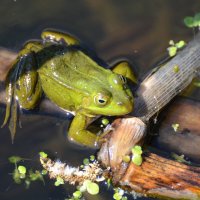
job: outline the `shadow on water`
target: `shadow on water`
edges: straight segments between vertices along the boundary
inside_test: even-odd
[[[139,75],[142,76],[154,62],[163,55],[170,39],[178,40],[190,38],[193,31],[186,29],[183,25],[182,20],[185,16],[190,15],[200,11],[199,0],[194,0],[190,1],[184,0],[174,2],[173,0],[161,1],[157,0],[147,1],[143,0],[139,1],[133,0],[129,0],[125,3],[120,0],[110,0],[112,1],[100,0],[73,1],[67,0],[48,1],[32,0],[28,1],[24,0],[4,0],[0,2],[0,11],[1,13],[0,26],[5,28],[0,29],[0,46],[7,47],[13,49],[19,49],[25,41],[34,38],[38,38],[43,28],[55,28],[70,32],[84,40],[96,48],[98,53],[108,63],[113,57],[118,57],[124,55],[130,58],[134,64],[136,60],[140,67]],[[26,190],[24,186],[14,184],[10,173],[13,171],[13,166],[7,162],[9,156],[17,155],[31,160],[25,162],[26,165],[36,169],[40,168],[38,157],[38,152],[43,150],[56,157],[74,166],[79,166],[82,162],[83,158],[95,153],[96,151],[81,149],[69,143],[66,139],[66,131],[70,121],[53,117],[38,115],[25,115],[21,116],[22,128],[18,128],[14,144],[11,144],[10,134],[7,127],[0,129],[0,200],[18,199],[23,200],[27,199],[32,200],[62,200],[72,193],[75,189],[69,186],[61,187],[55,187],[52,181],[46,180],[44,185],[40,182],[31,183],[30,189]],[[112,199],[112,192],[107,190],[105,186],[101,186],[105,189],[95,197],[88,197],[85,199],[96,199],[100,200]],[[3,123],[4,112],[4,108],[0,107],[0,123]]]

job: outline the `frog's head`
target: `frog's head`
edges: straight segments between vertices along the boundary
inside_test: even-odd
[[[113,73],[112,73],[107,80],[105,85],[105,79],[103,86],[99,84],[97,84],[94,92],[89,96],[84,98],[82,104],[82,106],[86,112],[93,114],[104,115],[113,116],[122,115],[130,113],[133,109],[133,96],[131,92],[126,83],[126,79],[120,75]]]

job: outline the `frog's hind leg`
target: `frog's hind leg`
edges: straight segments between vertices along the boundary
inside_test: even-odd
[[[48,42],[60,44],[61,42],[61,44],[74,45],[78,45],[80,43],[78,39],[71,35],[67,33],[63,33],[55,30],[49,30],[47,29],[42,32],[41,37],[42,38],[44,42]]]
[[[131,80],[133,83],[137,83],[137,79],[133,71],[133,69],[128,61],[121,61],[119,62],[112,67],[112,71],[125,77]]]
[[[86,147],[96,148],[98,147],[98,143],[100,138],[101,137],[93,133],[88,130],[86,130],[88,125],[94,118],[90,117],[88,117],[80,113],[77,113],[74,118],[70,126],[70,128],[68,134],[68,139],[72,142],[78,143],[81,145],[88,146]]]
[[[11,134],[11,137],[13,141],[16,131],[16,125],[18,113],[18,103],[21,108],[28,109],[34,108],[37,102],[40,97],[42,92],[37,72],[37,62],[34,55],[33,48],[36,52],[40,46],[37,46],[35,42],[26,44],[24,48],[19,52],[19,55],[13,64],[13,65],[7,76],[6,83],[6,112],[4,121],[2,126],[8,123]]]

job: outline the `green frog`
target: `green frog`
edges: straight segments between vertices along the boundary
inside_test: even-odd
[[[133,108],[133,96],[126,82],[125,76],[135,82],[135,77],[130,68],[129,64],[125,60],[115,65],[113,70],[108,69],[106,64],[96,56],[96,54],[85,48],[80,41],[70,34],[60,32],[53,30],[44,30],[41,35],[42,40],[34,40],[26,43],[14,62],[12,67],[8,74],[6,84],[6,113],[3,126],[8,123],[13,140],[16,130],[17,115],[18,108],[28,109],[29,110],[36,107],[43,93],[53,102],[62,109],[73,112],[75,116],[70,126],[68,133],[69,140],[89,147],[97,147],[101,138],[87,129],[88,125],[99,115],[114,116],[124,115],[130,113]]]

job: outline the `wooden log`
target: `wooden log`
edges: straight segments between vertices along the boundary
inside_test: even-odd
[[[152,153],[147,153],[142,156],[144,160],[141,166],[136,166],[135,164],[131,163],[122,179],[119,181],[119,185],[127,189],[131,190],[136,191],[146,196],[153,197],[168,199],[181,199],[196,200],[200,199],[200,167],[195,167],[189,166],[167,159]]]

